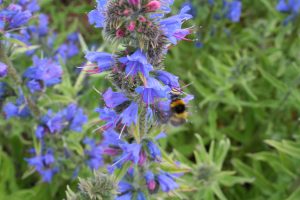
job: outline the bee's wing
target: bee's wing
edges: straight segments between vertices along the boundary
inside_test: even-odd
[[[170,117],[170,123],[174,126],[179,126],[185,123],[186,123],[187,120],[184,118],[180,118],[173,115]]]

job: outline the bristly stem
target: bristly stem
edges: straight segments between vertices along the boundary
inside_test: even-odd
[[[8,77],[10,77],[15,84],[14,88],[16,93],[18,94],[19,93],[18,88],[23,88],[22,85],[22,80],[20,76],[10,60],[7,55],[3,43],[0,42],[0,60],[7,65],[8,69]],[[39,110],[39,109],[35,103],[30,96],[25,96],[25,94],[24,93],[24,98],[25,98],[28,105],[34,117],[39,118],[40,113]]]

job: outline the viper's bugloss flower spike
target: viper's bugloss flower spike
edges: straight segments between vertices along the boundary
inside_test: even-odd
[[[7,75],[8,69],[7,65],[4,63],[0,62],[0,78],[3,77],[5,77]]]
[[[173,0],[151,0],[147,1],[133,0],[126,0],[118,1],[112,0],[102,1],[98,0],[96,9],[89,13],[89,21],[97,27],[103,27],[105,39],[114,42],[120,42],[125,49],[114,54],[99,52],[87,52],[86,57],[89,62],[86,66],[89,73],[97,73],[105,71],[109,74],[107,78],[113,83],[115,90],[109,88],[101,95],[106,106],[95,109],[102,123],[95,130],[102,131],[102,140],[99,144],[102,156],[109,156],[112,163],[107,169],[111,174],[125,167],[130,167],[126,170],[124,178],[120,176],[118,200],[130,199],[134,198],[142,200],[161,189],[165,193],[180,187],[175,181],[175,176],[161,170],[160,164],[163,160],[161,151],[156,141],[166,134],[154,134],[160,132],[163,124],[168,122],[172,114],[170,104],[176,95],[186,103],[192,98],[182,92],[177,76],[165,71],[162,63],[169,46],[183,40],[189,40],[185,37],[191,33],[191,28],[181,28],[184,22],[192,18],[189,6],[183,6],[178,14],[164,18],[165,14],[170,13]],[[178,94],[171,94],[174,88],[178,89]],[[159,117],[160,113],[164,117]]]

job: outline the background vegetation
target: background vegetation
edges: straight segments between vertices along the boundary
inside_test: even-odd
[[[299,135],[300,85],[300,43],[299,36],[300,18],[286,25],[282,23],[287,16],[276,10],[277,1],[271,0],[242,1],[243,7],[240,22],[233,23],[226,19],[217,19],[214,14],[221,10],[221,1],[217,1],[213,8],[205,1],[194,0],[193,4],[197,14],[189,26],[195,26],[195,36],[204,46],[200,48],[196,47],[195,42],[182,41],[176,48],[172,48],[166,60],[166,69],[180,77],[183,83],[191,85],[186,88],[187,92],[196,96],[190,107],[189,122],[180,128],[169,127],[168,138],[162,140],[163,147],[179,161],[190,165],[194,169],[183,177],[183,182],[197,183],[197,192],[183,193],[186,199],[228,199],[232,200],[249,199],[296,200],[300,199],[300,139]],[[61,199],[65,197],[66,184],[75,188],[78,180],[62,179],[55,179],[49,184],[40,182],[37,174],[26,175],[28,167],[24,159],[28,154],[34,129],[28,121],[11,119],[7,121],[0,117],[0,199],[44,199]],[[103,41],[101,30],[95,29],[88,24],[86,14],[95,6],[93,1],[74,1],[64,0],[60,1],[42,0],[41,5],[42,11],[50,16],[51,28],[60,34],[54,44],[59,44],[73,31],[79,31],[90,47],[100,45],[111,53],[115,47]],[[107,86],[108,82],[100,75],[95,75],[88,78],[84,84],[89,84],[89,89],[84,91],[78,100],[89,116],[90,122],[79,135],[92,135],[92,122],[98,115],[92,111],[99,105],[99,96],[93,89],[93,85],[102,92]],[[70,80],[74,80],[77,76],[74,72],[84,59],[82,53],[76,57],[75,61],[66,67],[71,74]],[[177,0],[174,7],[179,8],[184,1]],[[196,190],[187,184],[185,191]],[[89,172],[78,175],[84,178]]]

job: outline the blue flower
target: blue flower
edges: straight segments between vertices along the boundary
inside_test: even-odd
[[[133,123],[135,124],[137,123],[138,113],[138,104],[134,102],[132,102],[120,115],[121,121],[122,119],[122,124],[127,125],[125,126],[129,126]]]
[[[18,116],[18,107],[14,104],[10,102],[9,102],[3,106],[3,111],[5,115],[6,119],[10,119],[10,118]]]
[[[23,9],[29,10],[31,12],[36,12],[40,10],[40,7],[37,0],[19,0],[18,4],[19,3],[21,6],[22,4]]]
[[[127,76],[134,76],[138,74],[139,73],[141,73],[143,76],[148,77],[150,71],[154,70],[153,69],[152,65],[148,63],[147,58],[144,54],[139,48],[138,50],[133,53],[132,55],[127,55],[129,56],[119,58],[119,61],[125,65],[125,71]]]
[[[125,96],[126,95],[120,92],[113,92],[111,88],[108,88],[104,94],[103,93],[103,98],[105,102],[105,105],[109,108],[114,108],[119,105],[125,102],[126,101],[128,101],[128,98]]]
[[[66,119],[69,123],[69,129],[77,132],[81,132],[82,130],[82,125],[86,123],[88,118],[87,117],[84,113],[83,109],[76,106],[78,105],[74,104],[69,104],[67,108],[65,110],[65,115]]]
[[[194,4],[190,1],[192,0],[189,0],[185,2],[181,5],[181,9],[182,8],[186,6],[189,6],[191,8],[188,13],[189,14],[193,16],[194,19],[197,15],[197,7],[193,5]]]
[[[96,145],[96,143],[93,139],[89,138],[85,138],[83,142],[88,146],[88,149],[85,150],[85,153],[88,157],[87,163],[90,168],[96,170],[103,165],[102,151],[102,147],[100,145]]]
[[[179,187],[179,185],[175,182],[173,178],[170,174],[163,172],[161,172],[157,177],[159,184],[163,192],[168,192],[175,189]]]
[[[289,22],[295,19],[298,14],[299,14],[300,8],[300,0],[279,0],[278,5],[277,3],[276,9],[281,12],[291,13],[290,14],[284,21],[283,23],[285,26]]]
[[[42,176],[42,180],[45,182],[51,182],[53,175],[57,173],[58,172],[58,168],[54,166],[55,162],[55,159],[52,150],[48,150],[45,155],[37,155],[34,157],[25,159],[29,165],[33,166],[38,173]]]
[[[15,104],[11,102],[7,103],[3,108],[3,111],[7,119],[11,118],[12,117],[16,117],[25,118],[30,116],[31,114],[31,113],[24,96],[22,91],[20,88],[19,92],[19,96],[16,100],[16,102]]]
[[[146,198],[143,192],[141,191],[139,191],[137,195],[137,198],[135,199],[140,200],[146,200]]]
[[[178,77],[168,72],[160,70],[156,70],[158,71],[155,71],[156,78],[162,82],[166,85],[167,85],[171,88],[179,88],[180,86],[178,81]]]
[[[18,11],[13,14],[13,15],[9,20],[9,28],[14,29],[12,28],[17,28],[28,23],[29,19],[33,16],[32,15],[30,11]]]
[[[108,131],[103,132],[103,139],[101,145],[105,147],[111,146],[114,147],[119,147],[119,145],[125,143],[119,138],[119,134],[115,131],[112,129],[110,130],[106,130]]]
[[[107,1],[108,0],[97,0],[97,8],[89,12],[88,15],[89,22],[92,26],[94,24],[96,28],[100,28],[104,27],[105,17],[105,12]]]
[[[96,108],[98,109],[94,110],[100,114],[100,119],[106,122],[106,124],[102,126],[103,131],[104,130],[107,130],[115,128],[119,120],[119,117],[116,112],[112,110],[105,107],[106,108]]]
[[[38,91],[42,91],[43,87],[42,89],[42,85],[40,81],[36,80],[31,80],[26,83],[26,84],[29,89],[31,93],[34,93]]]
[[[242,4],[241,2],[237,0],[237,1],[228,2],[224,1],[223,10],[225,11],[225,15],[230,21],[235,22],[239,22],[242,8]]]
[[[135,91],[141,95],[142,97],[143,102],[147,104],[147,105],[152,104],[159,98],[166,98],[169,93],[170,90],[168,86],[162,86],[160,82],[154,78],[150,77],[148,77],[145,86],[140,86],[135,89]]]
[[[49,129],[51,133],[59,133],[63,130],[65,123],[64,125],[65,120],[64,116],[62,112],[59,112],[47,122],[47,126]]]
[[[24,77],[25,77],[31,80],[38,80],[43,81],[43,83],[47,86],[51,86],[60,83],[63,71],[62,70],[61,66],[59,65],[54,61],[50,59],[45,58],[43,59],[39,59],[38,57],[34,56],[33,61],[33,66],[29,67],[24,73]]]
[[[124,163],[124,162],[129,160],[135,163],[135,164],[139,164],[138,163],[140,159],[141,145],[136,143],[131,143],[133,144],[124,143],[126,144],[120,144],[121,149],[123,150],[123,155],[122,153],[120,160],[119,158],[120,163]]]
[[[165,19],[160,20],[160,24],[161,28],[166,36],[172,44],[177,44],[177,41],[183,40],[185,36],[191,32],[187,30],[189,29],[181,29],[183,22],[192,18],[192,15],[186,13],[188,13],[190,9],[190,7],[189,6],[185,6],[179,11],[181,12],[177,15],[169,17]],[[187,34],[182,37],[182,33],[186,33]]]
[[[108,53],[102,52],[87,52],[85,58],[91,62],[96,62],[98,66],[98,72],[102,72],[111,69],[114,64],[114,59],[113,55]]]
[[[134,189],[132,185],[125,181],[120,181],[118,185],[118,191],[121,195],[116,198],[116,200],[131,200],[132,198],[132,193],[133,189]]]
[[[153,142],[152,141],[148,141],[147,143],[148,151],[150,155],[152,158],[153,159],[159,161],[161,160],[161,154],[160,150],[157,145]]]
[[[0,62],[0,77],[5,77],[7,74],[8,68],[7,70],[7,65],[2,62]]]
[[[276,9],[281,12],[288,12],[296,14],[299,13],[300,7],[300,1],[298,0],[279,0],[278,5],[277,3]]]

